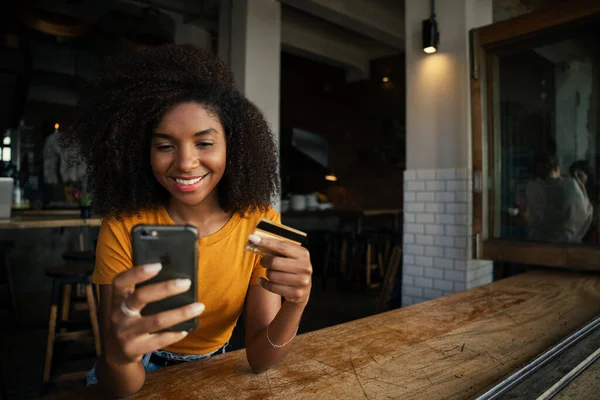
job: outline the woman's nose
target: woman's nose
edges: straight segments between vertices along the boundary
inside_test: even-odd
[[[179,149],[178,155],[176,160],[178,169],[183,172],[190,172],[199,166],[199,159],[197,153],[196,155],[195,147],[192,149],[187,146]]]

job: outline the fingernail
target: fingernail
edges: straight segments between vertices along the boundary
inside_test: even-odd
[[[147,264],[144,268],[144,272],[148,273],[152,273],[160,271],[162,269],[162,265],[159,263],[155,263],[151,264]]]
[[[181,288],[189,288],[191,285],[191,280],[189,279],[177,279],[175,282],[176,287]]]
[[[183,337],[187,336],[189,332],[185,331],[182,331],[180,332]]]
[[[205,308],[205,305],[202,303],[195,303],[190,306],[190,309],[193,314],[199,314],[203,312]]]
[[[250,234],[248,238],[248,240],[255,244],[259,244],[262,240],[260,236],[254,234]]]

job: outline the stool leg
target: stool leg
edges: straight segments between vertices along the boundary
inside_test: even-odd
[[[46,351],[46,355],[44,367],[43,383],[45,384],[49,383],[52,362],[54,341],[55,343],[57,314],[58,308],[57,304],[52,304],[50,311],[47,344]]]
[[[329,270],[330,258],[331,260],[332,245],[331,241],[328,241],[326,247],[326,252],[324,262],[322,288],[322,290],[326,290],[328,276]]]
[[[340,260],[340,271],[341,271],[344,278],[347,274],[346,275],[347,263],[347,254],[346,256],[347,248],[347,243],[345,239],[342,241],[340,253],[341,251]]]
[[[100,336],[97,311],[96,304],[92,287],[92,284],[86,284],[85,287],[91,325],[95,344],[96,352],[97,356],[101,356],[101,351]]]
[[[16,292],[12,278],[10,262],[7,251],[3,251],[1,254],[3,259],[0,262],[4,264],[4,271],[5,277],[7,281],[8,286],[8,290],[10,295],[14,316],[16,317],[17,321],[20,320],[20,308],[16,293]]]
[[[370,287],[371,283],[371,270],[372,250],[372,246],[373,245],[369,244],[367,246],[366,263],[365,267],[366,271],[366,284],[367,288]]]
[[[72,285],[70,284],[65,284],[63,290],[63,294],[61,314],[61,321],[69,321],[71,294],[72,296]],[[62,327],[61,332],[65,332],[67,328],[63,328]]]
[[[85,296],[85,287],[83,284],[79,283],[77,283],[76,286],[76,294],[78,298],[81,298]]]

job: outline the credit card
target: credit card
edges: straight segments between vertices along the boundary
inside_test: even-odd
[[[306,241],[307,234],[291,227],[262,218],[252,233],[260,237],[269,237],[301,245]],[[248,241],[246,244],[245,249],[247,251],[265,256],[266,255],[277,255],[261,246]]]

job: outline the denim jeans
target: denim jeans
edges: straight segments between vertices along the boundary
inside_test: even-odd
[[[197,355],[195,354],[182,354],[172,353],[160,350],[153,353],[163,358],[184,361],[191,361],[207,359],[214,355],[225,354],[229,343],[228,341],[227,343],[218,349],[210,353]],[[163,368],[162,366],[154,364],[150,360],[152,353],[148,353],[143,356],[142,363],[146,372],[154,371]],[[98,384],[96,374],[95,365],[86,375],[86,385]]]

